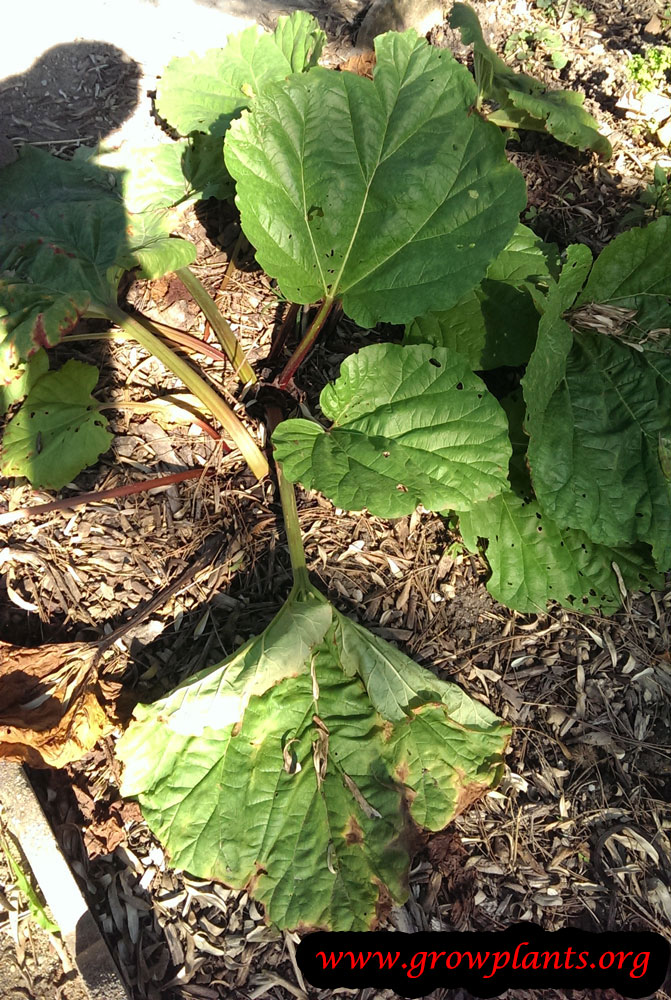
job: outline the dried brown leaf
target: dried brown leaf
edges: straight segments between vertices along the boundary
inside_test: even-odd
[[[0,642],[0,686],[3,696],[0,712],[0,757],[28,763],[35,767],[61,767],[82,757],[93,748],[99,738],[112,730],[113,723],[98,698],[96,662],[97,646],[83,643],[49,644],[36,648],[25,648]]]
[[[375,53],[371,51],[358,54],[352,56],[340,65],[339,69],[372,79],[374,69],[376,61]]]

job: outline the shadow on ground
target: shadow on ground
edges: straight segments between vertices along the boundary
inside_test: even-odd
[[[0,82],[0,132],[14,144],[28,143],[46,146],[57,152],[59,144],[64,147],[88,143],[92,145],[116,129],[131,116],[138,103],[141,67],[123,51],[105,42],[83,41],[53,46],[41,55],[26,72],[7,77]]]

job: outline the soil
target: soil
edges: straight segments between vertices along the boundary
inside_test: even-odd
[[[497,605],[485,588],[486,566],[437,515],[421,513],[391,521],[340,512],[316,493],[299,492],[299,509],[311,579],[343,611],[478,698],[516,727],[503,785],[464,813],[448,832],[427,842],[414,861],[409,904],[392,912],[391,924],[399,930],[497,930],[521,919],[546,927],[670,931],[671,753],[671,592],[631,596],[612,619],[586,618],[555,607],[524,616]],[[155,492],[35,517],[2,530],[7,553],[0,567],[0,626],[4,640],[27,646],[56,641],[99,641],[124,624],[128,630],[106,651],[100,676],[109,684],[122,682],[132,700],[148,700],[231,651],[270,621],[291,586],[289,562],[272,485],[254,483],[233,456],[222,456],[209,438],[178,428],[165,431],[153,418],[113,411],[110,423],[116,434],[112,449],[63,496],[207,463],[217,474]],[[292,956],[297,938],[274,935],[245,892],[232,892],[173,869],[134,805],[119,796],[113,733],[85,758],[58,771],[33,771],[32,779],[135,1000],[327,996],[303,983]],[[614,148],[607,165],[538,134],[523,134],[508,150],[529,185],[528,225],[563,248],[577,240],[597,251],[617,233],[656,163],[671,168],[669,154],[641,124],[616,107],[629,85],[628,54],[670,42],[668,26],[659,34],[645,30],[663,4],[583,0],[593,18],[577,18],[562,0],[547,10],[521,0],[473,0],[489,39],[501,55],[512,33],[550,25],[561,32],[569,62],[558,72],[536,48],[522,68],[556,86],[581,89]],[[145,63],[100,28],[106,42],[79,41],[56,46],[27,71],[0,82],[0,134],[66,155],[103,137],[163,136],[149,114],[153,79]],[[285,313],[269,280],[259,272],[231,208],[208,201],[183,218],[183,232],[196,244],[205,279],[259,372],[274,372],[268,357]],[[73,356],[101,367],[100,398],[144,398],[174,387],[159,364],[136,349],[110,341],[60,345],[51,366]],[[158,320],[202,335],[203,322],[177,278],[133,283],[125,291],[127,304]],[[319,344],[301,371],[300,387],[310,408],[345,356],[364,343],[364,333],[345,320]],[[15,997],[78,999],[53,965],[18,970],[5,935],[1,936],[0,969]],[[350,55],[356,17],[365,4],[312,4],[330,32],[329,61]],[[0,500],[11,508],[47,499],[17,480],[2,485]],[[468,61],[468,54],[446,22],[432,30],[430,40]],[[233,376],[216,362],[207,369],[235,393]],[[576,1000],[586,992],[547,990],[547,1000]],[[437,991],[436,997],[469,1000],[466,991]],[[538,996],[522,989],[511,996],[531,1000]],[[217,15],[217,4],[203,4],[208,17]],[[47,963],[49,944],[36,945]],[[668,981],[657,998],[671,997]]]

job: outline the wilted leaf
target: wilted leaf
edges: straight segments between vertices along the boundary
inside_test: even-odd
[[[402,324],[432,308],[449,308],[483,277],[489,261],[506,245],[516,226],[525,197],[521,174],[506,161],[502,137],[477,115],[468,115],[476,93],[471,75],[445,50],[435,49],[410,30],[403,34],[391,32],[376,39],[377,63],[372,81],[351,73],[317,69],[264,88],[250,111],[232,124],[225,143],[225,162],[235,180],[243,230],[257,250],[257,259],[289,300],[306,304],[323,298],[342,299],[344,311],[363,326],[384,320]]]
[[[33,486],[59,489],[77,476],[81,470],[94,463],[109,446],[113,435],[106,430],[106,421],[100,414],[91,392],[97,382],[99,373],[96,368],[71,359],[59,370],[45,374],[33,387],[18,412],[8,423],[4,433],[0,455],[0,468],[4,476],[26,476]]]
[[[501,109],[488,116],[490,121],[505,126],[547,131],[561,141],[576,148],[593,150],[608,159],[612,152],[610,144],[598,131],[598,123],[583,109],[584,96],[574,91],[549,90],[540,82],[525,74],[513,71],[485,42],[477,15],[467,3],[455,3],[450,18],[451,27],[460,29],[463,44],[473,44],[476,76],[481,96],[498,104]]]
[[[463,509],[504,489],[510,451],[505,414],[481,380],[473,374],[466,360],[456,353],[424,345],[404,346],[388,344],[368,347],[344,360],[338,381],[322,390],[320,405],[325,417],[334,422],[327,432],[318,424],[303,419],[283,421],[273,435],[275,455],[288,479],[319,490],[339,506],[352,510],[366,508],[380,517],[397,517],[412,512],[419,503],[432,510]]]
[[[441,830],[462,807],[497,781],[509,732],[485,707],[469,700],[457,687],[441,681],[396,650],[340,615],[322,596],[312,590],[294,593],[267,631],[223,663],[198,674],[156,704],[138,707],[135,720],[117,746],[125,766],[122,791],[138,798],[149,825],[166,844],[173,863],[197,875],[247,889],[266,906],[268,920],[285,928],[370,929],[386,899],[399,903],[406,898],[411,830],[404,803],[417,823]],[[274,665],[266,675],[262,658]]]
[[[82,757],[91,750],[100,737],[110,732],[113,727],[97,696],[96,646],[84,643],[46,644],[36,648],[24,648],[0,642],[0,687],[2,691],[0,706],[0,758],[25,762],[34,767],[61,767]]]

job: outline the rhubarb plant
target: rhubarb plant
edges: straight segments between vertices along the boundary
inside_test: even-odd
[[[319,490],[340,506],[393,518],[423,508],[458,515],[465,542],[486,552],[493,596],[522,611],[544,610],[548,598],[569,606],[613,611],[627,586],[654,585],[671,563],[671,304],[671,219],[620,236],[594,263],[587,247],[570,247],[564,261],[518,222],[525,200],[523,179],[506,158],[501,131],[472,110],[489,88],[529,116],[534,100],[562,106],[559,118],[539,110],[535,121],[559,134],[569,103],[509,82],[479,41],[462,4],[456,12],[476,42],[481,88],[447,51],[432,48],[412,31],[378,37],[373,80],[316,66],[324,38],[305,15],[282,20],[274,34],[242,33],[217,55],[172,64],[158,89],[158,108],[183,134],[183,144],[125,162],[97,156],[68,164],[29,150],[1,173],[0,202],[0,372],[11,389],[8,406],[25,390],[27,400],[9,424],[1,459],[8,474],[29,470],[37,482],[60,486],[105,448],[109,439],[92,392],[96,372],[74,361],[57,373],[43,372],[45,353],[84,316],[107,318],[171,369],[230,434],[258,478],[268,471],[267,461],[217,391],[148,328],[117,306],[119,278],[129,268],[152,278],[175,269],[216,325],[216,316],[189,268],[194,248],[171,235],[171,205],[234,184],[244,232],[256,248],[258,261],[292,303],[317,306],[314,319],[278,379],[287,388],[336,304],[363,327],[384,321],[405,325],[403,343],[372,344],[345,358],[336,381],[321,392],[319,416],[280,421],[272,436],[293,575],[292,592],[267,629],[223,661],[200,672],[151,705],[140,705],[118,748],[124,767],[122,792],[136,798],[175,865],[248,891],[264,904],[268,920],[286,929],[366,930],[408,896],[408,865],[418,829],[437,831],[499,779],[510,729],[488,710],[340,613],[309,581],[291,482]],[[490,372],[513,367],[524,392],[495,394]],[[579,114],[570,132],[576,144],[607,151]],[[219,333],[242,376],[238,346]]]
[[[292,593],[269,627],[224,662],[199,673],[157,703],[141,707],[117,748],[124,764],[123,793],[137,798],[152,829],[165,844],[175,865],[250,890],[265,906],[268,919],[282,928],[360,930],[372,927],[390,904],[405,901],[411,848],[417,827],[437,831],[499,779],[509,729],[483,707],[339,613],[309,582],[292,489],[280,474],[280,490],[294,576]],[[432,302],[448,307],[473,285],[513,234],[524,199],[520,174],[506,163],[499,133],[468,113],[473,81],[448,55],[435,53],[412,32],[378,41],[378,66],[373,84],[318,69],[261,88],[248,112],[228,128],[225,160],[236,181],[246,234],[264,218],[277,220],[279,237],[296,248],[294,261],[273,250],[276,232],[256,242],[260,259],[285,292],[298,291],[307,271],[312,283],[297,298],[305,303],[321,297],[321,318],[337,299],[355,316],[376,322],[400,308],[408,320]],[[381,345],[348,360],[348,391],[321,400],[340,416],[340,438],[305,420],[300,430],[323,448],[320,476],[343,454],[351,472],[344,486],[347,504],[376,495],[390,515],[412,510],[421,499],[441,504],[475,502],[503,489],[510,451],[505,414],[462,358],[438,347]],[[324,142],[334,133],[352,137],[341,144],[340,198],[336,204]],[[291,441],[282,448],[282,423],[276,433],[278,459],[310,464],[313,452],[293,454]],[[297,158],[281,136],[294,114],[304,158]],[[407,217],[397,234],[399,197],[409,191]],[[321,283],[312,275],[318,264],[323,275],[338,268],[338,276]],[[420,266],[422,247],[431,255],[424,275]],[[482,456],[474,453],[473,431],[482,441]],[[367,276],[362,258],[372,240]],[[284,264],[276,275],[270,257]]]
[[[122,794],[137,797],[149,826],[167,847],[174,865],[237,888],[245,888],[265,906],[267,919],[279,927],[294,929],[368,930],[394,905],[402,904],[408,896],[408,869],[416,829],[441,830],[460,811],[499,780],[510,730],[484,706],[468,698],[458,686],[442,681],[395,648],[339,613],[309,582],[292,489],[280,475],[280,490],[295,581],[288,599],[267,629],[222,662],[199,673],[153,704],[140,706],[116,748],[124,765]]]

